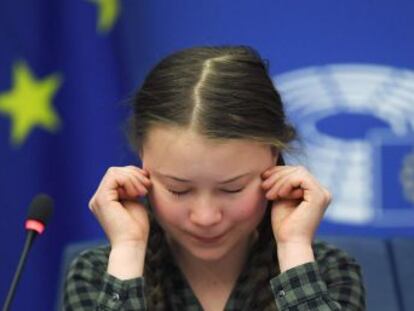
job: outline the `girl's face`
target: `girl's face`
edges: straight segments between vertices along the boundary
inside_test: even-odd
[[[267,202],[261,187],[262,180],[261,173],[276,163],[276,155],[272,154],[270,146],[246,140],[228,140],[224,143],[213,142],[191,131],[169,127],[158,127],[152,129],[144,146],[141,157],[144,169],[149,170],[152,186],[149,197],[157,219],[171,241],[183,251],[199,259],[212,261],[221,259],[239,246],[247,243],[262,219]]]

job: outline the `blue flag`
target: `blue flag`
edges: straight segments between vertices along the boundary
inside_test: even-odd
[[[121,2],[116,0],[66,1],[3,1],[0,5],[0,204],[2,215],[0,219],[0,233],[2,249],[0,257],[0,301],[2,305],[25,239],[24,221],[32,198],[41,191],[48,194],[55,200],[55,212],[45,232],[36,239],[16,294],[12,310],[53,310],[57,292],[61,258],[63,247],[70,242],[88,238],[103,238],[103,234],[88,208],[88,202],[107,167],[127,162],[128,153],[122,127],[127,111],[125,103],[129,79],[123,63],[123,46],[120,40]]]

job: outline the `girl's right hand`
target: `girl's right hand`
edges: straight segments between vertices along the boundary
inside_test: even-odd
[[[146,195],[151,187],[151,182],[149,178],[149,172],[135,166],[126,166],[124,167],[113,167],[109,168],[101,181],[99,186],[89,203],[89,207],[99,222],[106,234],[110,242],[112,248],[128,245],[146,246],[149,232],[149,220],[147,212],[143,204],[138,202],[138,198]]]

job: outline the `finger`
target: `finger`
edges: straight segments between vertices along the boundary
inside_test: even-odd
[[[118,188],[118,192],[119,200],[124,200],[128,199],[128,195],[126,191],[123,187],[119,187],[121,188]]]
[[[295,167],[286,167],[283,169],[275,170],[273,174],[263,183],[263,185],[266,189],[267,186],[269,189],[269,184],[273,184],[272,185],[273,188],[276,184],[280,184],[281,180],[282,180],[287,176],[295,172],[298,169]],[[269,179],[269,183],[268,181]]]
[[[148,173],[149,172],[145,169],[141,168],[137,166],[131,165],[126,165],[128,166],[124,166],[123,169],[126,169],[147,175]]]
[[[108,169],[91,201],[90,205],[99,205],[99,201],[106,200],[104,201],[110,200],[109,201],[122,199],[135,198],[139,195],[144,195],[148,193],[147,186],[152,183],[142,173],[140,169],[136,167],[130,166],[126,169],[125,167],[111,167]]]
[[[289,169],[274,174],[278,177],[274,180],[269,197],[274,199],[278,198],[289,199],[302,199],[305,193],[303,190],[307,188],[303,184],[311,184],[313,180],[310,175],[306,169],[300,166],[296,166]],[[316,185],[312,187],[316,188]]]
[[[147,189],[142,184],[142,183],[139,178],[136,177],[137,174],[132,172],[135,172],[131,168],[127,169],[125,167],[121,168],[117,168],[111,176],[115,181],[117,185],[117,189],[119,187],[124,187],[127,195],[134,197],[139,194],[143,192],[146,194],[147,193]]]
[[[286,175],[290,173],[296,168],[292,167],[289,167],[285,166],[283,167],[278,167],[269,171],[269,173],[264,173],[264,176],[267,176],[265,180],[264,182],[263,180],[262,186],[264,189],[268,189],[276,183],[278,179],[282,178]]]
[[[126,166],[124,169],[125,171],[130,173],[131,174],[141,183],[146,187],[150,187],[152,184],[152,183],[148,176],[149,176],[149,173],[137,167],[133,166]]]
[[[106,171],[99,185],[97,190],[99,191],[102,188],[110,188],[112,189],[116,187],[115,179],[117,175],[120,168],[118,167],[109,167]]]
[[[137,167],[138,166],[128,165],[130,166],[126,166],[126,167],[134,170],[139,173],[143,174],[144,176],[149,177],[150,173],[148,170],[148,169]]]
[[[135,198],[143,193],[143,191],[147,192],[146,191],[134,178],[131,174],[125,174],[121,172],[120,173],[117,180],[118,182],[118,186],[117,190],[121,190],[118,188],[123,188],[126,192],[122,194],[126,194],[127,198]]]
[[[293,199],[294,197],[298,198],[301,193],[304,201],[316,203],[319,206],[324,200],[324,195],[326,191],[314,177],[306,170],[302,168],[298,168],[298,170],[293,174],[288,176],[279,189],[278,194],[280,196],[283,198]]]
[[[265,190],[267,190],[265,197],[269,200],[276,200],[281,197],[280,193],[280,189],[283,185],[285,183],[288,181],[289,176],[293,175],[296,169],[295,167],[290,167],[283,170],[279,170],[276,172],[262,185]]]
[[[119,187],[122,187],[121,186],[125,189],[125,193],[123,193],[127,195],[127,198],[135,198],[138,196],[144,195],[148,193],[147,189],[142,183],[138,177],[136,177],[136,174],[132,173],[132,170],[124,168],[120,168],[117,172],[116,176],[119,180]]]
[[[304,195],[304,190],[300,188],[295,188],[297,189],[292,189],[292,190],[289,195],[289,199],[295,200],[302,199],[303,199]]]
[[[279,180],[277,185],[276,186],[278,191],[278,195],[283,198],[291,198],[291,193],[296,190],[301,188],[303,182],[303,178],[300,173],[296,170],[290,174],[285,176],[282,180]]]
[[[275,165],[277,166],[272,166],[272,167],[266,170],[262,173],[262,177],[266,178],[273,174],[274,173],[285,169],[291,167],[283,165],[285,166]]]

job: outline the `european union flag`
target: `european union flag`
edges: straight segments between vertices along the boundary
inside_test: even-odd
[[[0,304],[3,303],[25,239],[24,222],[30,202],[37,193],[44,192],[53,197],[55,202],[55,212],[44,234],[35,241],[13,303],[13,310],[54,310],[62,248],[69,242],[85,238],[102,237],[102,232],[88,209],[88,201],[107,167],[127,162],[128,153],[121,125],[127,111],[124,103],[128,80],[122,66],[123,46],[117,41],[120,37],[121,2],[117,0],[53,1],[20,0],[16,1],[1,1],[0,8],[0,205],[1,210],[0,227],[1,250],[0,255]]]

